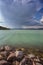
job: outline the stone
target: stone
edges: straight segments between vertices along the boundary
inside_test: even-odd
[[[11,65],[11,64],[4,60],[0,60],[0,65]]]

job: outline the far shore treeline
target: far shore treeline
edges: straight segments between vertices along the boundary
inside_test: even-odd
[[[43,30],[43,27],[37,28],[31,28],[33,27],[29,28],[9,28],[1,26],[0,25],[0,30]]]

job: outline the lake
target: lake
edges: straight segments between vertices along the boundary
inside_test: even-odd
[[[33,46],[35,47],[35,46],[39,47],[43,47],[43,30],[0,30],[0,45],[8,44],[13,45],[16,47],[28,47],[31,46],[29,47]]]

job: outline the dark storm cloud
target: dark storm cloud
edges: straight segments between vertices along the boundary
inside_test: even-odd
[[[43,0],[38,0],[42,3],[43,3]]]
[[[37,0],[23,0],[25,1],[22,0],[23,2],[21,4],[21,0],[20,0],[16,1],[18,0],[0,0],[1,2],[1,11],[3,15],[3,18],[4,16],[6,23],[5,21],[6,25],[16,27],[14,26],[18,27],[16,26],[21,26],[25,24],[27,21],[28,23],[36,11],[37,9],[36,5],[37,5],[36,1]],[[39,6],[38,4],[38,8],[41,8]],[[41,3],[43,1],[41,0],[40,0]],[[40,1],[38,0],[37,1],[38,2]],[[41,4],[40,3],[40,5],[41,5]]]

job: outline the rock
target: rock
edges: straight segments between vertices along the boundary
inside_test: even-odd
[[[22,50],[19,50],[15,51],[15,53],[17,58],[22,58],[23,56],[24,55]]]
[[[0,60],[0,65],[12,65],[10,63],[4,60]]]
[[[9,46],[5,46],[5,51],[11,51],[11,47]]]
[[[0,51],[4,51],[6,49],[3,47],[4,46],[0,47]]]
[[[7,57],[9,54],[10,53],[6,51],[2,51],[0,54],[5,58],[3,59],[7,59]]]
[[[2,54],[1,56],[0,54],[0,60],[4,59],[3,58]]]
[[[8,61],[12,62],[16,60],[16,58],[15,53],[11,53],[7,58],[7,62]]]
[[[34,58],[36,56],[33,54],[28,54],[28,58]]]
[[[14,61],[13,60],[12,65],[16,65],[16,61]]]
[[[42,65],[42,64],[37,62],[36,65]]]
[[[0,53],[1,55],[6,56],[8,54],[6,53],[8,52],[4,51]]]

